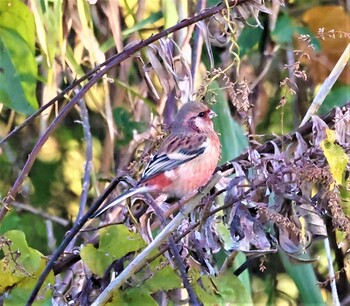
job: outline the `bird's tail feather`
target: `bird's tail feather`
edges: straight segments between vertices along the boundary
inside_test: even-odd
[[[144,187],[135,187],[137,188],[132,188],[126,191],[117,197],[109,203],[95,212],[91,217],[92,218],[97,218],[109,209],[117,205],[126,199],[134,195],[140,193],[146,193],[148,188]]]

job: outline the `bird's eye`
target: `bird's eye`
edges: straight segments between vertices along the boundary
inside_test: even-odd
[[[200,112],[198,115],[198,117],[204,117],[205,116],[205,112]]]

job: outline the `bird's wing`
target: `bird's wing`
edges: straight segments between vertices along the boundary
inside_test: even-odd
[[[140,181],[140,183],[144,182],[157,175],[176,168],[181,165],[194,159],[204,153],[208,145],[207,136],[198,134],[199,135],[181,135],[177,134],[175,135],[170,135],[162,144],[157,153],[151,160],[147,166]]]

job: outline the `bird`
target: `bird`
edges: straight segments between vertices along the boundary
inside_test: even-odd
[[[150,160],[136,186],[126,191],[104,206],[95,212],[91,218],[97,218],[111,208],[117,205],[126,199],[136,194],[141,194],[148,193],[154,196],[164,194],[174,198],[188,198],[197,193],[199,188],[205,185],[209,181],[217,166],[221,152],[221,147],[218,135],[215,131],[212,120],[217,114],[203,103],[198,101],[188,101],[179,110],[170,126],[170,133],[161,144],[159,148]]]

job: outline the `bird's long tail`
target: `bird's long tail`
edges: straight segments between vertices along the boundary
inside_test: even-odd
[[[136,194],[148,192],[148,188],[144,187],[135,187],[137,188],[132,188],[126,191],[117,197],[109,203],[95,212],[91,217],[92,218],[97,218],[109,209],[117,205],[126,199]]]

